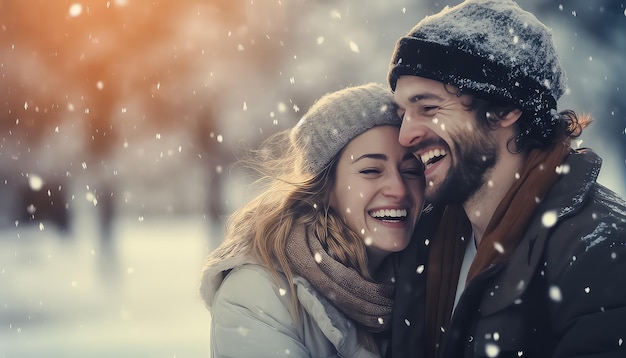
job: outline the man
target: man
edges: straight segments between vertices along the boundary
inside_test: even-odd
[[[396,43],[388,76],[403,122],[399,140],[426,164],[426,197],[432,204],[431,211],[423,215],[411,246],[399,256],[391,343],[388,357],[626,357],[626,202],[596,181],[602,160],[590,149],[571,149],[570,139],[579,136],[590,120],[571,111],[557,111],[557,101],[566,90],[565,77],[549,29],[511,0],[469,0],[422,20]]]

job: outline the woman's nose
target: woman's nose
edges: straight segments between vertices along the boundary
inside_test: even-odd
[[[398,198],[402,198],[406,196],[408,192],[408,188],[406,183],[399,172],[396,172],[388,178],[383,191],[384,195],[390,196]]]

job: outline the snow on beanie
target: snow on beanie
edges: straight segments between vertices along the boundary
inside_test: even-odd
[[[556,114],[556,101],[565,93],[566,79],[552,37],[551,31],[532,14],[522,9],[513,0],[466,0],[459,5],[444,8],[440,13],[424,18],[397,42],[390,64],[388,79],[391,88],[394,92],[398,78],[403,75],[411,75],[423,77],[454,85],[463,90],[469,90],[485,97],[516,105],[533,115],[527,132],[534,131],[545,137],[550,137],[558,118]]]
[[[401,126],[401,120],[398,116],[391,92],[381,84],[370,83],[364,85],[344,88],[335,92],[325,94],[313,104],[307,112],[291,131],[290,136],[292,144],[302,152],[303,156],[301,166],[301,171],[315,175],[319,173],[351,140],[374,126],[385,125]]]

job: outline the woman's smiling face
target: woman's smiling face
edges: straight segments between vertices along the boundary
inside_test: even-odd
[[[342,151],[336,167],[336,177],[331,196],[331,206],[342,216],[349,227],[363,238],[368,248],[368,254],[383,257],[389,253],[405,249],[412,236],[415,225],[423,206],[425,181],[422,164],[409,150],[398,143],[399,127],[385,125],[372,128],[353,139]]]

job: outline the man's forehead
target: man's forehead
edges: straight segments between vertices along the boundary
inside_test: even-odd
[[[395,100],[407,100],[414,101],[426,99],[431,99],[440,100],[445,98],[446,91],[443,83],[438,81],[432,80],[426,78],[414,76],[401,76],[398,80],[394,96]]]

